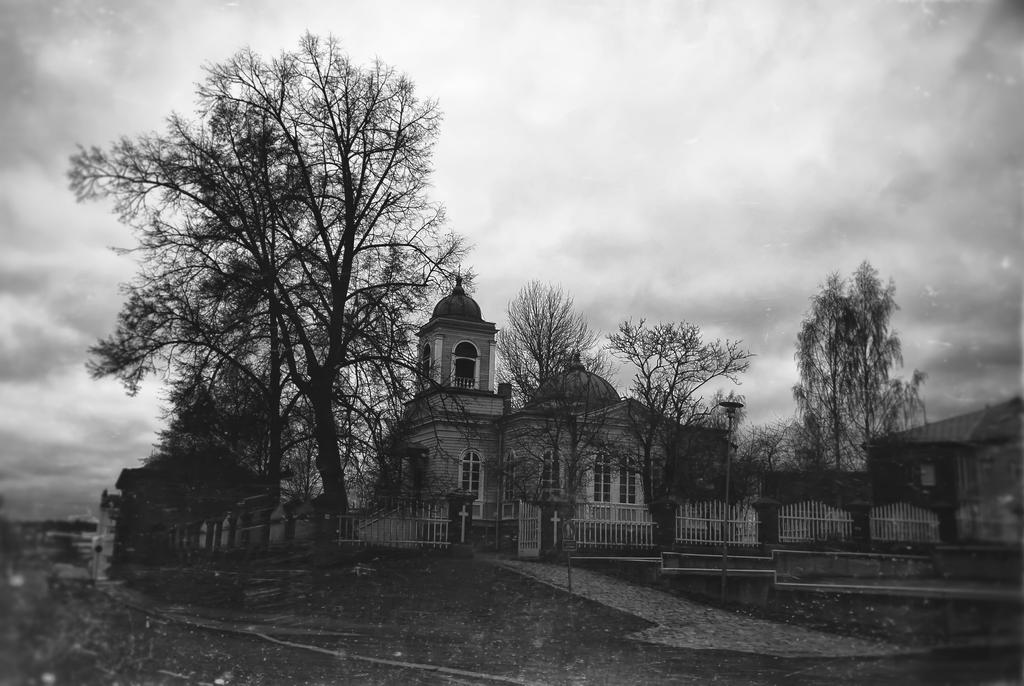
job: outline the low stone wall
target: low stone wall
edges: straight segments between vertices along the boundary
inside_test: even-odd
[[[726,603],[764,608],[769,606],[773,588],[773,580],[771,575],[745,576],[732,576],[728,577],[726,588]],[[680,574],[678,575],[664,575],[663,579],[671,590],[689,596],[698,596],[703,599],[721,602],[721,576],[714,574]]]
[[[1020,548],[1007,546],[982,546],[941,546],[934,548],[933,557],[938,575],[944,578],[1019,582],[1022,577],[1022,560]]]
[[[781,578],[807,580],[831,578],[930,578],[938,576],[931,557],[857,553],[804,551],[776,549],[772,551],[777,575]]]

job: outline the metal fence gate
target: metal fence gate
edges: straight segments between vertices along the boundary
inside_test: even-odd
[[[541,509],[539,505],[531,504],[520,501],[519,506],[518,529],[518,558],[539,558],[541,543]]]

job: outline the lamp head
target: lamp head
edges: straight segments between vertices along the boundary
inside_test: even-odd
[[[735,401],[730,401],[726,400],[719,403],[719,406],[725,408],[727,414],[731,416],[734,415],[737,410],[744,407],[743,403]]]

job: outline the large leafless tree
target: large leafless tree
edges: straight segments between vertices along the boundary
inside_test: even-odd
[[[460,239],[444,230],[442,209],[425,198],[440,118],[435,102],[417,98],[411,80],[380,61],[363,68],[349,61],[335,40],[306,35],[296,49],[269,61],[246,49],[210,68],[199,90],[195,119],[172,116],[166,133],[120,140],[108,150],[82,149],[72,160],[71,183],[79,198],[113,197],[122,219],[134,227],[139,238],[140,272],[129,288],[128,318],[123,316],[117,333],[96,349],[95,373],[120,375],[131,387],[159,362],[173,366],[178,355],[204,352],[235,362],[233,347],[223,344],[223,333],[241,318],[263,331],[269,377],[292,384],[310,407],[318,468],[329,506],[347,508],[342,439],[353,432],[338,423],[366,417],[370,412],[359,389],[365,381],[392,385],[397,393],[413,368],[408,349],[413,333],[411,315],[422,307],[433,286],[455,268],[462,254]],[[249,312],[213,297],[203,310],[186,314],[160,296],[172,289],[189,295],[193,286],[215,276],[253,305]]]
[[[607,372],[607,362],[595,348],[599,338],[575,306],[573,298],[558,285],[533,280],[524,285],[506,308],[506,323],[498,332],[496,343],[501,365],[499,380],[512,383],[514,403],[522,407],[534,399],[537,389],[546,381],[566,368],[576,355],[580,355],[586,368],[596,373]]]
[[[632,435],[639,445],[639,451],[623,451],[620,458],[623,468],[638,475],[642,483],[645,501],[649,504],[664,502],[671,494],[682,460],[713,448],[717,441],[710,441],[705,431],[716,408],[718,397],[711,388],[716,381],[738,383],[740,375],[748,369],[752,355],[738,340],[705,340],[699,326],[685,322],[648,323],[644,320],[621,322],[618,331],[608,336],[612,354],[628,364],[634,373],[629,392],[628,412]]]

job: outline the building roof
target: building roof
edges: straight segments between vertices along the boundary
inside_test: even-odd
[[[467,295],[462,285],[462,280],[460,275],[456,280],[456,284],[451,294],[441,299],[436,305],[433,311],[432,318],[440,317],[462,319],[477,322],[483,321],[480,307],[473,298]]]
[[[568,403],[583,409],[597,409],[619,402],[619,395],[611,384],[600,376],[585,369],[577,353],[566,370],[541,384],[531,405],[538,406],[555,403]]]
[[[895,434],[890,438],[894,441],[904,443],[995,443],[1008,441],[1021,438],[1021,398],[1017,397],[1008,401],[973,412],[930,423]]]

